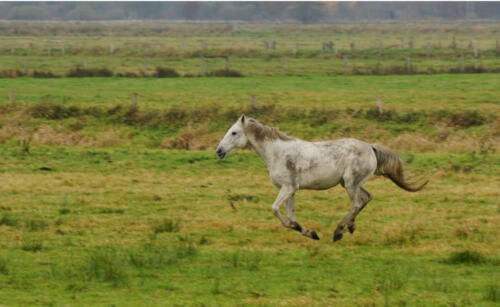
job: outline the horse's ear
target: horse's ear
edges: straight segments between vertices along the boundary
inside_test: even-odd
[[[241,123],[244,124],[246,119],[245,115],[243,114],[240,119],[241,119]]]

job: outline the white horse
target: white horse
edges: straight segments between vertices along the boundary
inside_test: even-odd
[[[280,220],[284,226],[301,232],[305,236],[313,239],[320,240],[316,232],[303,227],[296,221],[294,193],[300,189],[310,189],[321,190],[333,187],[340,183],[346,189],[351,201],[351,209],[338,225],[333,235],[333,241],[342,239],[342,231],[347,224],[350,234],[355,231],[355,218],[372,198],[371,194],[361,186],[374,174],[386,176],[402,189],[413,192],[421,190],[428,182],[415,186],[405,181],[404,177],[402,161],[395,152],[379,144],[370,144],[354,139],[342,139],[318,142],[309,142],[288,136],[275,128],[262,125],[254,119],[242,115],[228,131],[217,147],[216,152],[221,160],[233,152],[244,147],[249,143],[266,164],[273,184],[280,189],[279,193],[272,206],[272,211]],[[288,220],[281,215],[280,207],[285,202]]]

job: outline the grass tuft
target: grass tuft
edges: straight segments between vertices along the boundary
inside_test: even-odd
[[[500,287],[497,285],[489,285],[486,289],[486,291],[484,297],[485,300],[493,302],[498,302],[500,299]]]
[[[86,264],[84,267],[84,272],[88,279],[94,279],[111,283],[116,286],[124,284],[127,282],[127,276],[122,262],[115,248],[106,246],[104,247],[97,247],[89,251],[86,258]]]
[[[172,232],[178,232],[180,229],[180,222],[171,220],[172,219],[165,218],[163,221],[153,227],[154,233],[157,234],[167,232],[171,233]]]
[[[14,227],[18,225],[18,219],[14,217],[9,213],[4,213],[0,219],[0,226],[3,225],[7,226]]]
[[[7,275],[9,274],[8,265],[7,259],[3,258],[0,258],[0,274]]]
[[[21,247],[22,250],[27,251],[34,252],[41,251],[43,247],[43,243],[41,240],[33,239],[27,239],[25,238]]]
[[[67,208],[62,208],[58,210],[59,214],[63,215],[68,214],[72,211],[71,210]]]
[[[31,218],[26,221],[25,222],[25,227],[29,230],[27,231],[33,232],[43,230],[47,228],[48,224],[48,222],[39,218]]]
[[[487,258],[481,254],[477,252],[466,250],[465,251],[457,252],[452,253],[448,258],[444,260],[444,263],[451,264],[480,264],[488,262]]]

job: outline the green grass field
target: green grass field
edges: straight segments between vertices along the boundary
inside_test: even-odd
[[[500,298],[500,114],[498,74],[451,74],[371,76],[331,76],[313,71],[311,59],[298,57],[296,65],[310,69],[302,76],[279,76],[279,63],[272,77],[256,74],[243,78],[63,78],[51,79],[23,78],[0,79],[0,305],[136,306],[140,305],[181,306],[497,306]],[[348,195],[340,186],[327,191],[299,191],[296,196],[297,218],[304,226],[316,230],[322,240],[316,242],[282,226],[270,209],[278,190],[271,184],[265,165],[255,153],[246,149],[220,162],[213,150],[227,129],[243,113],[302,139],[315,140],[354,137],[371,143],[380,142],[400,152],[409,173],[431,181],[424,190],[417,193],[404,192],[387,179],[376,176],[364,185],[375,197],[357,219],[356,232],[333,244],[332,232],[349,209]],[[249,69],[258,69],[259,57],[247,59]],[[98,57],[103,65],[115,66],[114,58]],[[383,113],[375,111],[376,96],[382,97]],[[3,54],[0,60],[6,63],[23,57]],[[471,35],[475,32],[466,26],[457,35]],[[137,107],[131,106],[131,94],[138,93]],[[303,26],[300,31],[320,31],[315,27]],[[9,103],[9,92],[14,92],[15,102]],[[252,106],[251,95],[257,96],[257,104]],[[224,32],[219,35],[241,40]],[[69,62],[60,62],[61,72]],[[418,30],[407,30],[416,37]],[[197,41],[191,35],[185,41]]]
[[[173,68],[182,75],[202,75],[200,56],[205,55],[205,69],[207,73],[226,68],[225,56],[230,58],[230,68],[240,71],[244,76],[279,76],[283,74],[280,60],[283,60],[284,74],[296,76],[322,76],[334,74],[399,74],[412,73],[428,74],[461,71],[461,56],[464,55],[464,72],[476,72],[478,68],[487,72],[500,72],[499,58],[500,48],[497,35],[499,28],[495,25],[430,25],[414,24],[405,26],[397,25],[274,25],[154,25],[88,25],[17,23],[0,27],[0,70],[16,69],[24,73],[26,55],[28,60],[27,66],[29,75],[36,71],[51,72],[58,75],[65,75],[72,67],[83,66],[85,60],[88,68],[109,68],[116,74],[129,74],[140,75],[144,73],[144,58],[146,58],[146,74],[151,75],[157,66]],[[263,41],[276,41],[275,49],[265,49]],[[323,43],[333,42],[337,48],[322,50]],[[344,56],[348,58],[348,72],[345,71]],[[477,48],[477,56],[474,56],[474,43]],[[407,57],[411,60],[408,72]]]

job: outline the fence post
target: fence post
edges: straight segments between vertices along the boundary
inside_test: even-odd
[[[137,99],[138,95],[137,93],[133,93],[131,97],[131,106],[132,108],[136,108],[137,106]]]
[[[285,69],[284,62],[283,58],[280,58],[281,73],[283,77],[284,76],[286,75]]]
[[[24,75],[27,75],[28,73],[28,58],[26,55],[24,58]]]
[[[450,49],[456,49],[456,40],[454,35],[452,38],[452,42],[450,47],[452,48]]]
[[[500,45],[498,37],[496,40],[496,51],[500,51]]]
[[[147,60],[146,56],[144,56],[143,63],[143,73],[145,77],[147,73]]]
[[[478,52],[476,40],[473,40],[472,42],[472,46],[474,54],[474,58],[475,56],[477,59],[478,55]]]
[[[114,51],[114,47],[112,43],[110,43],[109,48],[109,54],[112,55],[113,55]]]
[[[382,100],[380,96],[377,96],[376,99],[376,105],[377,111],[379,114],[383,113],[382,104]]]
[[[87,61],[86,57],[84,57],[83,62],[83,67],[86,71],[87,67]]]
[[[427,43],[427,57],[430,57],[431,49],[431,44],[429,43]]]
[[[257,107],[257,96],[255,95],[251,95],[251,105],[253,109],[256,109]]]
[[[202,76],[205,76],[206,74],[205,68],[205,64],[204,55],[201,55],[201,60],[200,58],[201,66],[201,70]]]
[[[345,56],[343,57],[344,67],[344,73],[347,74],[349,73],[348,58],[349,57]]]
[[[350,44],[351,51],[354,51],[355,49],[355,45],[352,41]]]
[[[51,56],[51,46],[49,42],[49,46],[47,48],[47,52],[48,56]]]
[[[409,42],[409,49],[413,49],[414,47],[414,41],[413,37],[410,37]]]
[[[11,104],[15,104],[15,95],[13,91],[9,91],[9,100]]]
[[[294,47],[293,52],[293,56],[296,57],[297,52],[298,48],[298,44],[296,41]],[[498,44],[498,41],[497,42]]]
[[[411,62],[409,57],[406,57],[407,73],[411,73]]]
[[[465,72],[464,58],[464,54],[461,55],[460,70],[462,73]]]

